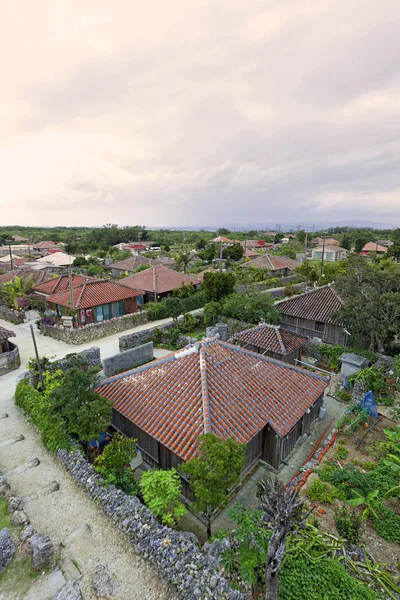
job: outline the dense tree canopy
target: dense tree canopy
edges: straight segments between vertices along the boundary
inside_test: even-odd
[[[233,293],[236,279],[232,273],[226,273],[218,271],[209,271],[204,274],[203,283],[203,287],[205,291],[206,301],[210,302],[214,301],[218,302],[227,296]]]

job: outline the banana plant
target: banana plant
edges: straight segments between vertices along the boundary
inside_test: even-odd
[[[378,519],[378,515],[375,509],[379,506],[380,502],[377,498],[379,494],[379,490],[375,489],[366,496],[364,496],[357,491],[358,490],[353,490],[354,494],[357,496],[348,500],[347,503],[348,505],[357,507],[358,506],[365,505],[365,508],[362,514],[362,520],[366,521],[371,515]]]

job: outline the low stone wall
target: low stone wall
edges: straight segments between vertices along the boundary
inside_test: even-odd
[[[103,360],[103,368],[105,377],[109,377],[118,373],[132,369],[137,366],[139,366],[150,361],[154,358],[153,343],[149,342],[142,345],[119,353]]]
[[[96,367],[101,365],[101,361],[100,348],[96,347],[92,347],[81,352],[70,354],[61,359],[52,362],[51,364],[52,368],[59,369],[66,371],[74,366],[74,358],[77,356],[81,357],[84,362],[90,367]]]
[[[11,371],[19,368],[21,363],[20,358],[18,346],[15,345],[10,342],[9,341],[9,345],[11,349],[10,352],[0,354],[0,376]]]
[[[157,329],[164,331],[168,330],[174,326],[173,321],[167,323],[159,325],[158,327],[154,327],[135,332],[135,333],[124,335],[119,338],[119,349],[121,353],[132,348],[135,348],[144,344],[148,342],[153,339],[154,331]]]
[[[4,306],[0,306],[0,318],[11,322],[15,324],[19,324],[24,322],[25,314],[22,310],[22,312],[11,309],[8,308]]]
[[[128,537],[135,551],[140,554],[150,562],[164,580],[176,589],[176,598],[183,600],[215,599],[222,600],[244,600],[244,595],[230,588],[219,567],[218,558],[202,552],[198,545],[196,536],[192,533],[182,532],[160,525],[148,509],[135,497],[130,497],[113,485],[105,486],[105,482],[90,464],[78,453],[69,453],[65,451],[59,451],[58,456],[63,465],[67,468],[75,481],[104,511]]]
[[[45,335],[63,341],[69,344],[77,345],[92,341],[118,333],[138,326],[147,323],[147,315],[144,310],[143,312],[126,315],[105,321],[88,325],[75,329],[70,329],[40,324],[40,331]]]

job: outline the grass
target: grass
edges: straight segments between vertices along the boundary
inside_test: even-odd
[[[0,498],[0,530],[4,528],[8,528],[11,529],[12,525],[12,520],[11,516],[8,512],[8,503],[6,499],[1,497]]]

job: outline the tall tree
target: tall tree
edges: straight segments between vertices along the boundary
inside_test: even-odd
[[[265,321],[272,324],[279,322],[279,314],[274,305],[273,301],[269,295],[261,292],[242,292],[229,295],[223,302],[222,311],[223,316],[251,323],[257,323],[261,321]]]
[[[394,257],[397,263],[398,260],[399,262],[400,256],[400,228],[396,228],[392,233],[391,239],[393,243],[393,245],[389,248],[388,255]]]
[[[219,302],[227,296],[233,293],[236,279],[232,273],[225,273],[218,271],[209,271],[204,274],[203,283],[203,289],[204,287],[207,302],[213,302],[211,301]]]
[[[348,234],[344,234],[342,238],[341,245],[341,247],[347,250],[350,250],[351,248],[351,238]]]
[[[258,496],[261,502],[260,507],[264,514],[264,521],[268,528],[272,530],[272,534],[268,545],[267,558],[265,568],[265,581],[266,591],[265,600],[278,600],[279,586],[278,575],[284,558],[286,547],[287,537],[301,522],[305,521],[307,515],[304,514],[302,509],[303,501],[298,499],[298,488],[293,487],[291,483],[285,488],[284,484],[276,478],[259,482],[258,487]]]
[[[196,498],[194,506],[197,511],[205,514],[207,521],[207,535],[211,538],[211,518],[214,510],[225,506],[229,499],[229,490],[235,486],[240,480],[241,471],[244,463],[245,451],[245,446],[239,443],[232,437],[224,441],[219,437],[211,433],[207,433],[199,437],[198,448],[198,455],[181,466],[180,470],[190,477],[190,485]]]

